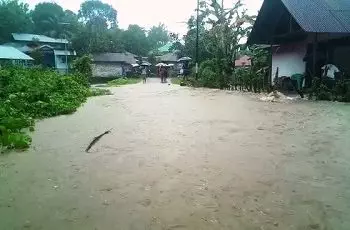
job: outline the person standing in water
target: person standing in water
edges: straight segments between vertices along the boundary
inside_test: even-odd
[[[142,70],[142,75],[144,85],[147,81],[147,67],[144,67]]]

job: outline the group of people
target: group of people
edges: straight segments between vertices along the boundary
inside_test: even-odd
[[[169,69],[167,67],[161,66],[157,69],[157,77],[160,77],[161,79],[161,83],[167,83],[167,79],[169,76]]]

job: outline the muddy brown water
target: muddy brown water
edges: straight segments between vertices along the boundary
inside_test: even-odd
[[[193,89],[153,82],[112,89],[115,95],[92,98],[73,115],[56,117],[38,122],[33,137],[33,147],[27,152],[6,154],[0,157],[0,230],[25,229],[61,230],[162,229],[238,229],[257,230],[280,229],[297,230],[301,229],[350,230],[350,106],[342,103],[310,102],[274,103],[258,101],[254,96],[224,91],[205,89]],[[112,133],[103,137],[92,149],[90,153],[83,152],[92,138],[113,127]]]

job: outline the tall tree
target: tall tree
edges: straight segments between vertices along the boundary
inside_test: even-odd
[[[110,28],[112,28],[117,26],[117,12],[111,5],[104,3],[99,0],[87,0],[81,4],[81,7],[79,11],[79,17],[85,24],[89,25],[93,25],[104,26]]]
[[[28,5],[20,2],[17,0],[0,0],[0,43],[4,42],[9,41],[11,37],[11,33],[18,32],[32,32],[32,23],[30,19]]]
[[[164,24],[159,24],[158,26],[154,26],[149,30],[147,38],[148,38],[149,44],[152,49],[158,48],[166,44],[170,39],[169,33],[166,28]]]
[[[233,72],[234,68],[234,61],[238,51],[241,46],[242,39],[247,36],[251,28],[254,18],[247,15],[242,3],[241,0],[237,0],[233,7],[226,9],[216,0],[202,0],[200,6],[200,18],[199,16],[200,24],[199,30],[200,36],[199,44],[200,50],[199,49],[200,55],[203,61],[203,54],[208,55],[208,60],[210,56],[216,60],[212,60],[216,63],[216,75],[221,79],[217,79],[219,83],[220,87],[226,87]],[[189,30],[185,39],[188,50],[193,54],[195,39],[195,20],[193,17],[188,21]]]
[[[147,55],[150,50],[149,42],[148,42],[145,31],[143,28],[137,25],[129,25],[128,30],[124,31],[122,37],[124,42],[124,46],[125,50],[138,55]]]
[[[33,19],[35,29],[35,33],[42,34],[54,37],[64,37],[64,31],[63,19],[65,15],[64,11],[62,7],[55,3],[43,2],[45,3],[40,3],[36,5],[34,9],[31,13],[32,21]]]

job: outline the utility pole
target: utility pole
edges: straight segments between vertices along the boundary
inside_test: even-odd
[[[199,57],[199,0],[197,0],[197,15],[196,36],[196,68],[195,66],[196,72],[196,76],[195,74],[196,80],[198,79]]]
[[[68,65],[68,50],[67,43],[68,39],[67,41],[67,36],[65,33],[65,41],[66,39],[65,44],[65,55],[66,53],[65,57],[66,69],[66,73],[67,75],[69,71],[68,68],[69,70]]]
[[[65,43],[65,59],[66,69],[66,73],[67,75],[69,71],[68,62],[68,46],[67,42],[68,44],[67,35],[67,31],[65,31],[65,40],[67,40],[63,43]],[[59,23],[59,24],[67,26],[68,25],[70,25],[70,23],[66,23],[63,22]]]

